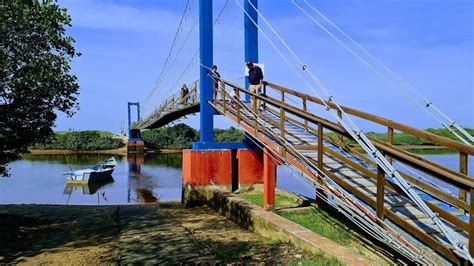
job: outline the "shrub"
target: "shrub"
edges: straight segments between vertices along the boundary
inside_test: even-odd
[[[85,131],[65,132],[55,133],[53,137],[48,140],[44,143],[38,143],[33,146],[34,149],[48,149],[71,150],[98,150],[115,149],[124,146],[122,139],[111,137],[114,135],[110,133],[106,134],[100,131],[96,131],[88,130],[90,131]]]

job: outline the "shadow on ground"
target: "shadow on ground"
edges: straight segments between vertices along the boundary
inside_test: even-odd
[[[47,263],[65,263],[82,264],[112,262],[117,263],[157,264],[198,263],[273,263],[284,264],[303,259],[319,260],[317,256],[308,255],[288,244],[268,241],[257,235],[243,229],[208,209],[201,207],[184,209],[179,203],[162,203],[160,204],[112,206],[65,206],[43,205],[5,205],[0,207],[0,263],[11,263],[32,262],[36,264]]]

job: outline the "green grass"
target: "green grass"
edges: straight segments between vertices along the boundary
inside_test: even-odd
[[[305,259],[297,260],[289,264],[289,265],[294,266],[298,265],[299,266],[334,266],[345,265],[336,259],[338,258],[332,257],[329,258],[324,256],[320,256],[316,259]]]
[[[288,212],[280,209],[295,207],[299,205],[293,198],[279,194],[276,194],[276,213],[281,216],[298,224],[322,236],[341,244],[345,244],[349,243],[351,239],[351,235],[348,231],[348,227],[343,223],[336,219],[329,213],[322,209],[316,209],[312,208],[295,212]],[[246,200],[263,207],[263,194],[255,192],[240,193],[238,196]]]
[[[310,209],[297,212],[282,212],[284,211],[277,212],[279,215],[300,225],[322,236],[341,244],[348,244],[351,240],[351,235],[344,224],[330,216],[330,214],[323,210],[319,209]]]
[[[293,199],[289,197],[281,195],[282,194],[276,194],[275,199],[276,206],[275,207],[276,209],[285,208],[297,207],[299,204]],[[248,193],[245,193],[239,194],[239,198],[240,197],[255,204],[260,206],[263,207],[263,194],[261,193],[252,192]]]

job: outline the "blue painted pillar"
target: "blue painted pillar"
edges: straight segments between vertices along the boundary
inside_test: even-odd
[[[135,103],[137,104],[137,122],[140,121],[141,118],[140,113],[140,103],[139,102]]]
[[[244,35],[245,41],[244,39],[245,51],[245,62],[250,61],[254,63],[258,63],[258,29],[247,16],[244,12]],[[244,0],[244,8],[248,15],[258,24],[258,14],[250,4],[249,1],[258,9],[258,0]],[[247,75],[245,81],[245,88],[248,89],[249,87],[249,80]],[[246,94],[246,99],[245,97],[246,102],[250,102],[250,95]]]
[[[132,103],[128,102],[128,129],[130,129],[131,123],[131,110],[130,108],[131,104]]]
[[[212,0],[199,0],[199,30],[200,52],[200,131],[200,142],[202,143],[214,141],[213,130],[213,119],[214,111],[212,107],[208,102],[208,101],[212,100],[213,94],[213,79],[208,75],[213,64],[213,27]]]

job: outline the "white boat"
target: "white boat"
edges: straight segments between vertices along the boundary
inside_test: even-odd
[[[63,175],[65,175],[68,183],[85,183],[101,181],[105,180],[111,177],[112,174],[117,163],[116,158],[112,157],[91,167],[86,169],[64,172]]]

